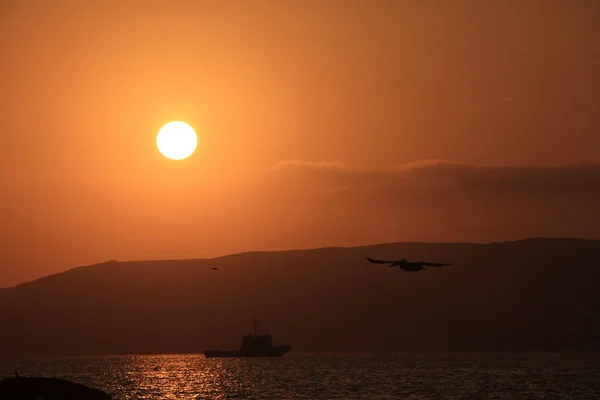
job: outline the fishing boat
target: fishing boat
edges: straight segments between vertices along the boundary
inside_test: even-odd
[[[239,350],[208,350],[204,352],[205,358],[234,357],[281,357],[286,353],[292,350],[290,345],[273,345],[271,335],[267,333],[257,333],[257,323],[261,323],[253,316],[253,333],[250,333],[242,337],[242,342]]]

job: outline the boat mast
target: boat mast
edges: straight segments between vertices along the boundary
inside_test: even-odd
[[[256,324],[261,322],[256,319],[256,316],[253,316],[253,335],[256,336]]]

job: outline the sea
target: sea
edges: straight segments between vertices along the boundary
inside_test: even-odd
[[[14,359],[0,358],[0,377],[14,376],[16,370],[23,376],[37,376],[62,378],[104,390],[115,399],[423,399],[600,399],[600,354],[351,354],[337,355],[289,354],[281,358],[207,359],[197,354],[99,356]]]

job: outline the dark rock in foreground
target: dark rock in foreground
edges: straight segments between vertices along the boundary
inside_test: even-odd
[[[25,400],[112,400],[111,396],[100,390],[65,380],[54,378],[22,377],[6,378],[0,381],[0,399]]]

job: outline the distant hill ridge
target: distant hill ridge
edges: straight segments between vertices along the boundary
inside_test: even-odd
[[[528,238],[509,241],[484,243],[468,242],[392,242],[354,246],[333,246],[304,249],[272,250],[254,250],[236,253],[228,254],[211,258],[175,259],[147,260],[132,260],[126,261],[110,260],[83,266],[75,267],[64,271],[49,275],[48,276],[60,275],[76,269],[94,267],[116,263],[124,264],[141,263],[156,263],[206,261],[211,260],[217,260],[241,256],[248,254],[264,254],[281,253],[304,252],[315,252],[336,249],[367,249],[375,247],[398,245],[472,245],[480,246],[499,245],[505,245],[513,243],[519,243],[538,242],[542,243],[572,241],[577,241],[600,242],[600,240],[577,238],[532,237]],[[48,277],[44,276],[34,280],[21,283],[12,287],[24,285]],[[10,289],[9,288],[0,288],[0,291],[4,289]]]
[[[412,351],[461,351],[600,350],[600,241],[574,238],[530,238],[516,241],[484,244],[470,243],[393,243],[300,250],[246,252],[209,259],[109,262],[73,269],[0,290],[1,341],[10,344],[1,353],[8,355],[52,355],[201,352],[208,348],[236,348],[241,335],[249,330],[250,317],[256,314],[275,339],[291,344],[295,352]],[[366,262],[366,256],[377,258],[402,258],[440,262],[452,262],[452,266],[411,273]]]

